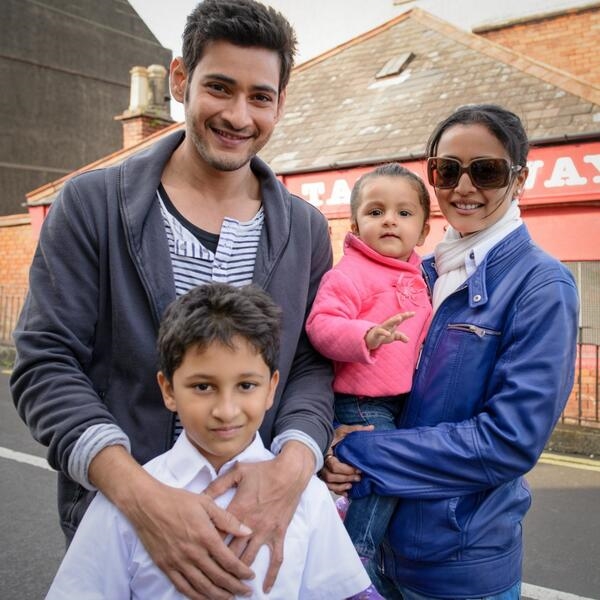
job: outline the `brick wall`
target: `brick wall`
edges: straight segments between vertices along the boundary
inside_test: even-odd
[[[597,345],[585,344],[578,348],[574,386],[567,405],[563,414],[563,422],[581,424],[592,427],[600,427],[600,350]]]
[[[10,343],[10,336],[22,304],[28,283],[28,272],[36,245],[36,241],[31,228],[31,218],[26,214],[0,217],[0,343]]]
[[[343,218],[339,219],[329,219],[329,226],[333,251],[334,257],[334,264],[337,263],[343,254],[343,242],[347,232],[350,230],[350,220],[347,218]]]
[[[598,50],[600,35],[600,6],[582,9],[572,9],[557,15],[515,23],[488,29],[482,28],[474,30],[480,35],[520,53],[570,73],[579,78],[600,86],[600,54]]]
[[[31,220],[27,214],[13,215],[0,217],[0,286],[23,290],[27,288],[28,273],[36,243],[31,227]]]

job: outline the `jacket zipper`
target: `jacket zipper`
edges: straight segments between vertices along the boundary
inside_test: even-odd
[[[472,324],[448,324],[447,329],[455,330],[464,331],[476,334],[478,337],[482,338],[486,335],[494,335],[499,336],[500,332],[492,330],[482,328]]]

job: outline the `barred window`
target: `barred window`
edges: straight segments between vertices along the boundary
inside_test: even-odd
[[[580,299],[579,342],[585,344],[600,344],[600,261],[581,261],[579,262],[564,262],[565,266],[570,270],[574,277],[579,291]]]

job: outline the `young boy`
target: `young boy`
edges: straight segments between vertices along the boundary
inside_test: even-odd
[[[166,311],[159,331],[158,344],[160,367],[158,380],[166,407],[179,416],[185,430],[171,449],[147,463],[144,468],[162,483],[188,493],[201,494],[208,484],[237,461],[252,462],[272,459],[273,455],[266,450],[257,432],[265,413],[272,404],[279,377],[277,368],[280,330],[280,311],[267,294],[254,286],[235,288],[226,284],[208,284],[195,288],[174,302]],[[262,583],[269,564],[269,550],[263,545],[252,565],[256,577],[247,582],[253,592],[252,598],[291,599],[344,599],[369,587],[369,579],[337,513],[330,494],[322,482],[313,476],[302,496],[285,538],[283,563],[270,594],[263,594]],[[47,600],[82,598],[130,599],[183,598],[163,572],[153,563],[132,526],[118,509],[99,493],[89,507],[61,565],[47,596]],[[217,504],[226,508],[233,495],[233,489],[217,499]]]

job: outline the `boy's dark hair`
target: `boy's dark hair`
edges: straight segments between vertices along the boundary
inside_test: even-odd
[[[285,89],[288,83],[293,65],[297,42],[294,30],[285,17],[274,9],[254,0],[204,0],[188,16],[183,35],[183,63],[190,79],[194,68],[201,59],[207,45],[211,42],[220,40],[244,47],[258,47],[276,51],[280,59],[280,71],[279,92]]]
[[[402,177],[408,180],[417,193],[419,198],[419,202],[424,211],[424,225],[429,220],[430,212],[430,195],[424,183],[420,177],[408,169],[397,163],[389,163],[380,166],[362,175],[356,182],[353,187],[350,198],[351,218],[356,221],[358,211],[361,201],[361,194],[364,184],[368,181],[377,177]]]
[[[165,312],[159,329],[158,340],[159,368],[171,383],[174,372],[182,364],[185,354],[190,347],[204,349],[214,341],[233,348],[233,337],[240,337],[246,340],[262,357],[272,373],[276,370],[279,355],[281,310],[265,292],[252,284],[238,288],[221,282],[197,286],[171,303]]]
[[[498,105],[490,104],[474,104],[460,107],[444,120],[436,126],[427,144],[427,157],[436,156],[438,145],[443,133],[449,128],[455,125],[463,125],[482,124],[502,143],[514,165],[526,166],[529,147],[528,138],[520,118],[514,113]]]

